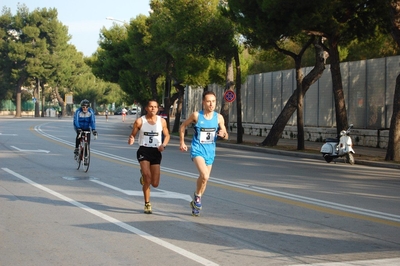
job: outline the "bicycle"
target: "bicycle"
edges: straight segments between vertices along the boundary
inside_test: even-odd
[[[90,136],[91,131],[82,131],[77,138],[80,139],[80,143],[79,148],[78,155],[75,155],[75,159],[77,164],[77,170],[79,170],[82,162],[83,160],[83,164],[85,172],[87,172],[89,168],[90,162],[90,146],[88,140],[88,133]],[[94,135],[94,139],[97,139],[97,135],[98,134]]]

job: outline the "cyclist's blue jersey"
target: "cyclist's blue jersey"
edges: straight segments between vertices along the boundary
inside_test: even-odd
[[[82,108],[78,108],[75,113],[73,123],[75,130],[79,129],[79,128],[83,130],[88,130],[90,129],[95,130],[95,116],[94,111],[90,108],[88,108],[88,110],[85,114],[82,110]]]
[[[191,158],[199,156],[203,157],[205,159],[206,165],[210,165],[213,163],[215,156],[217,133],[219,127],[218,124],[218,112],[213,112],[212,118],[208,121],[204,116],[204,112],[199,110],[197,123],[194,126],[194,134],[192,139],[191,148]]]

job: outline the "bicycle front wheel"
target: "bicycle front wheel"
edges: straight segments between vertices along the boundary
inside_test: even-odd
[[[89,168],[90,162],[90,147],[88,143],[85,143],[84,153],[83,154],[84,168],[85,172],[87,172]]]

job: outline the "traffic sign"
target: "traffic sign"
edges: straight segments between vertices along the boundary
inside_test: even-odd
[[[227,90],[224,94],[224,97],[225,101],[229,102],[233,102],[236,98],[236,96],[235,92],[231,90]]]
[[[65,94],[65,100],[66,104],[73,104],[73,95],[71,94]]]

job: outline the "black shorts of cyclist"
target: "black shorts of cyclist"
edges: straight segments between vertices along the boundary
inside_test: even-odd
[[[80,139],[78,139],[79,135],[78,131],[77,134],[75,146],[75,148],[79,148],[78,147],[80,143]],[[90,140],[91,134],[87,134],[87,140],[90,145]],[[90,129],[83,129],[85,130],[81,130],[84,131],[90,131]],[[83,137],[83,132],[82,135]]]
[[[142,161],[149,161],[150,163],[150,165],[160,164],[162,159],[162,155],[160,151],[156,148],[140,146],[138,150],[137,151],[137,158],[139,162]]]

